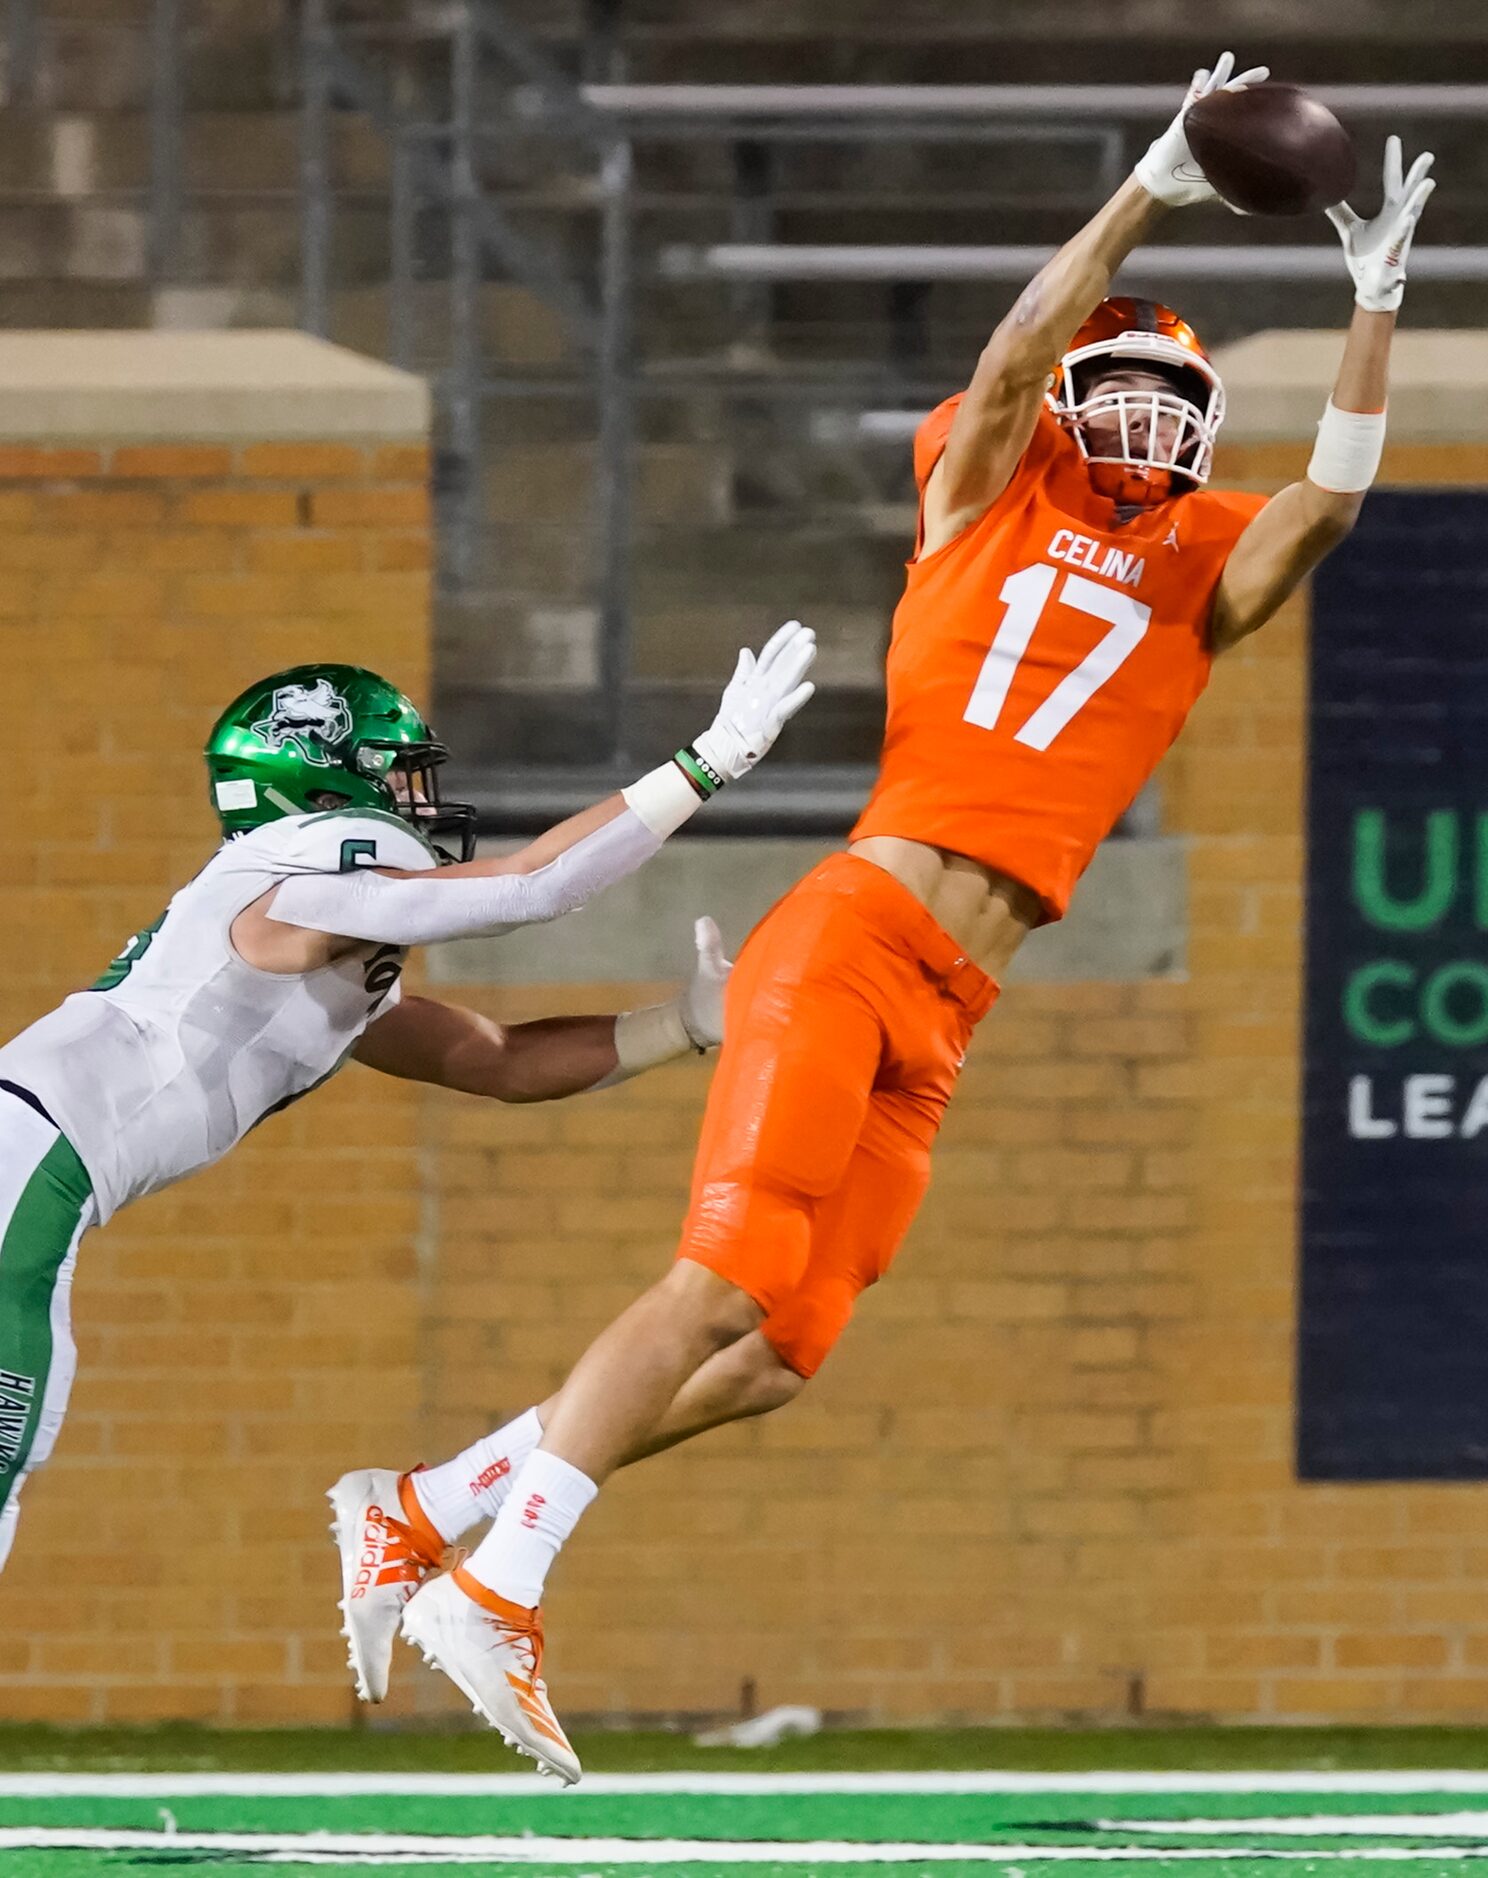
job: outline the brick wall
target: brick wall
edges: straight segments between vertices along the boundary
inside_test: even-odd
[[[1258,1717],[1417,1721],[1479,1719],[1488,1714],[1488,1643],[1476,1583],[1488,1551],[1488,1497],[1473,1485],[1297,1485],[1291,1460],[1305,730],[1304,609],[1296,606],[1221,670],[1174,764],[1175,812],[1192,841],[1190,962],[1198,1168],[1188,1253],[1195,1308],[1170,1345],[1170,1429],[1197,1469],[1182,1557],[1187,1580],[1208,1586],[1198,1665],[1169,1685],[1174,1706]],[[1484,449],[1401,444],[1387,450],[1384,479],[1397,484],[1481,483],[1488,471]],[[1257,448],[1231,453],[1227,473],[1269,486],[1302,472],[1304,452]]]
[[[221,1167],[139,1205],[87,1240],[77,1297],[82,1369],[58,1461],[27,1488],[18,1549],[0,1587],[0,1715],[8,1719],[341,1718],[347,1711],[340,1642],[326,1616],[317,1498],[350,1451],[407,1449],[417,1400],[417,1323],[409,1308],[419,1214],[413,1099],[407,1087],[358,1074],[268,1124]],[[10,685],[0,961],[0,1025],[9,1033],[94,976],[215,845],[199,748],[210,721],[235,692],[269,669],[313,658],[361,661],[389,672],[418,697],[427,691],[427,448],[400,439],[254,439],[233,442],[0,447],[0,621]]]
[[[1133,1609],[1131,1581],[1192,1469],[1162,1421],[1162,1326],[1187,1308],[1192,1288],[1183,1271],[1193,1117],[1184,1078],[1193,1033],[1184,985],[1020,987],[981,1034],[938,1155],[936,1184],[898,1272],[872,1296],[821,1380],[788,1413],[707,1439],[622,1477],[603,1496],[553,1579],[554,1686],[572,1712],[730,1709],[750,1676],[764,1701],[808,1700],[837,1711],[910,1718],[1120,1709],[1152,1605]],[[437,1392],[429,1443],[438,1452],[552,1389],[585,1339],[665,1265],[678,1223],[706,1072],[681,1064],[620,1090],[570,1104],[487,1116],[442,1096],[425,1110],[425,1145],[439,1156],[439,1263],[428,1355]],[[465,998],[500,1013],[553,1008],[553,996],[492,994],[482,986]],[[565,1002],[597,1008],[636,989],[587,987]],[[405,1683],[404,1703],[417,1707],[428,1692]]]
[[[1299,604],[1223,665],[1167,771],[1169,816],[1190,843],[1188,978],[1131,985],[1017,985],[982,1031],[945,1130],[933,1192],[906,1251],[820,1379],[793,1409],[645,1465],[607,1490],[553,1579],[553,1686],[564,1712],[670,1713],[733,1708],[746,1677],[760,1696],[886,1719],[1119,1717],[1131,1712],[1252,1719],[1456,1719],[1488,1716],[1488,1630],[1477,1580],[1488,1557],[1488,1506],[1471,1487],[1298,1487],[1290,1462],[1305,619]],[[78,1294],[84,1374],[57,1462],[28,1489],[17,1554],[0,1588],[0,1715],[336,1721],[349,1713],[319,1492],[346,1464],[436,1457],[549,1391],[588,1336],[665,1264],[679,1216],[706,1071],[683,1064],[611,1093],[549,1108],[495,1110],[352,1073],[265,1129],[221,1169],[140,1207],[85,1244]],[[36,814],[9,820],[2,1014],[13,1025],[95,969],[209,841],[193,751],[211,707],[260,667],[322,647],[421,679],[420,577],[385,563],[421,552],[414,456],[261,457],[223,461],[4,461],[5,546],[45,631],[16,633],[30,704],[13,779]],[[506,1016],[632,1002],[646,987],[447,992]],[[459,1712],[444,1685],[401,1660],[391,1715]],[[1229,475],[1276,480],[1291,458],[1231,454]],[[1435,474],[1429,458],[1399,453],[1397,479]]]
[[[569,1711],[672,1712],[729,1707],[751,1677],[763,1702],[797,1700],[883,1719],[1111,1719],[1130,1714],[1287,1721],[1460,1719],[1488,1715],[1488,1625],[1473,1578],[1488,1555],[1488,1499],[1470,1487],[1300,1487],[1291,1460],[1306,610],[1301,600],[1224,663],[1165,772],[1168,818],[1190,847],[1188,971],[1184,982],[1014,986],[982,1031],[947,1123],[930,1198],[894,1276],[866,1301],[846,1343],[790,1411],[648,1463],[607,1490],[553,1579],[553,1684]],[[425,1149],[438,1157],[438,1276],[431,1304],[429,1444],[439,1453],[550,1390],[585,1339],[663,1265],[676,1228],[705,1074],[685,1065],[587,1102],[487,1117],[439,1096],[424,1107]],[[1400,446],[1386,465],[1396,483],[1484,475],[1482,455]],[[1232,450],[1225,479],[1272,487],[1303,469],[1294,450]],[[555,1008],[555,996],[448,987],[448,994],[506,1014]],[[637,994],[588,986],[567,999],[577,1009]],[[404,1683],[404,1710],[444,1703],[443,1693]]]

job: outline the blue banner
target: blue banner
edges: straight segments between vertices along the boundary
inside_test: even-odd
[[[1372,494],[1353,537],[1319,571],[1313,591],[1309,749],[1305,1045],[1297,1450],[1301,1478],[1344,1480],[1488,1478],[1488,493],[1438,491]]]

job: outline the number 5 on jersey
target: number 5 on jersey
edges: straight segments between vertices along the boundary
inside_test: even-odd
[[[1150,622],[1151,610],[1123,593],[1067,571],[1058,595],[1059,602],[1107,622],[1111,628],[1079,664],[1069,671],[1013,735],[1016,741],[1044,752],[1098,690],[1115,674],[1145,636]],[[999,593],[1006,610],[979,673],[963,718],[988,730],[996,728],[1016,673],[1061,571],[1050,564],[1035,564],[1007,577]]]

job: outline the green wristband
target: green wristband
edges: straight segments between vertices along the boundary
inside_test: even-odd
[[[676,752],[673,759],[701,798],[706,800],[716,794],[724,785],[726,779],[703,760],[692,746],[688,746]]]

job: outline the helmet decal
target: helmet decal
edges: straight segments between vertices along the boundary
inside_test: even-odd
[[[344,696],[323,676],[313,686],[291,684],[275,689],[268,714],[250,726],[251,731],[277,752],[293,741],[306,761],[329,769],[334,762],[333,752],[350,734],[353,727],[352,714]]]
[[[244,778],[219,781],[214,784],[214,801],[219,811],[253,810],[257,805],[257,786],[253,780]]]
[[[213,805],[225,839],[232,840],[281,818],[339,808],[391,815],[406,824],[427,846],[438,833],[458,837],[460,858],[468,859],[474,852],[476,811],[473,805],[443,801],[437,771],[448,755],[417,706],[391,682],[364,668],[338,663],[306,664],[269,674],[246,689],[226,707],[208,733],[204,749]]]

